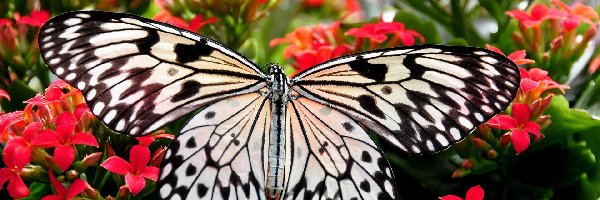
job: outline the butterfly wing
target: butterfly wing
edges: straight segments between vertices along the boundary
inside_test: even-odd
[[[302,96],[336,109],[369,128],[392,144],[411,154],[440,151],[461,140],[477,125],[484,122],[507,107],[514,97],[519,86],[519,72],[517,66],[507,58],[497,53],[485,49],[466,47],[453,47],[434,45],[424,45],[380,50],[347,56],[318,65],[299,74],[292,79],[292,90]]]
[[[163,162],[158,187],[162,199],[265,199],[265,176],[269,134],[271,121],[269,100],[257,93],[249,93],[220,101],[207,107],[193,117],[182,130],[180,135],[172,142]]]
[[[54,74],[81,90],[93,113],[113,130],[134,135],[142,135],[150,133],[168,123],[212,102],[231,96],[252,92],[265,87],[265,76],[253,63],[234,51],[213,40],[182,29],[129,14],[100,12],[96,11],[70,12],[53,18],[42,27],[39,34],[39,44],[42,57]]]
[[[396,190],[391,169],[381,150],[377,146],[361,126],[352,119],[338,111],[315,101],[300,97],[289,104],[287,110],[287,129],[285,178],[283,199],[395,199]]]

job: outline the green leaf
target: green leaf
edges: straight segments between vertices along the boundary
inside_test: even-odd
[[[16,80],[11,83],[13,84],[8,86],[7,91],[11,97],[11,101],[7,101],[6,99],[3,99],[1,104],[3,110],[9,112],[18,110],[22,110],[25,106],[23,102],[33,97],[38,93],[20,80]]]
[[[536,186],[524,183],[514,179],[510,179],[508,183],[507,190],[508,192],[503,193],[503,198],[496,198],[499,199],[550,199],[554,194],[552,188]]]
[[[413,12],[409,11],[400,11],[395,15],[394,21],[401,22],[405,23],[405,28],[414,30],[421,34],[425,39],[425,43],[432,44],[438,44],[442,42],[440,34],[436,27],[436,23],[432,20],[423,18],[418,16]]]
[[[581,176],[592,168],[596,162],[595,157],[590,149],[586,146],[584,142],[568,145],[555,145],[540,151],[525,154],[515,157],[512,164],[509,169],[512,176],[524,183],[544,187],[563,187],[575,183]]]
[[[575,105],[576,108],[580,108],[588,110],[591,114],[596,116],[600,116],[600,73],[596,73],[596,77],[592,80],[589,81],[583,90]]]
[[[568,102],[562,95],[555,95],[551,104],[545,113],[551,116],[551,125],[543,130],[542,131],[545,137],[542,141],[532,147],[535,149],[541,149],[553,144],[568,136],[572,136],[573,134],[581,132],[591,128],[600,126],[600,120],[593,119],[587,111],[579,109],[570,109]]]
[[[600,188],[593,185],[589,180],[587,176],[583,175],[578,182],[565,188],[561,188],[556,190],[555,194],[554,199],[567,199],[588,200],[597,200],[600,194]]]
[[[592,153],[598,158],[600,158],[600,127],[594,127],[596,128],[589,129],[579,135],[582,140],[586,142],[587,146],[591,149]],[[588,172],[588,177],[591,183],[591,184],[595,185],[596,188],[600,188],[600,162],[596,162],[593,168],[593,169]]]
[[[49,184],[45,184],[40,182],[31,182],[33,183],[29,184],[30,195],[29,196],[22,199],[23,200],[38,200],[49,194],[52,194],[52,192],[51,188]]]

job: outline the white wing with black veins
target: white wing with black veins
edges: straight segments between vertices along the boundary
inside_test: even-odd
[[[291,88],[299,95],[331,107],[347,115],[372,130],[393,145],[410,154],[417,154],[440,151],[461,140],[478,125],[505,109],[511,102],[518,89],[520,80],[518,67],[503,55],[484,49],[468,47],[454,47],[435,45],[424,45],[379,50],[347,56],[329,61],[308,69],[293,78]]]
[[[219,99],[255,91],[266,86],[265,76],[253,63],[234,51],[215,41],[188,31],[133,15],[118,13],[107,13],[95,11],[70,12],[53,18],[42,27],[39,34],[40,50],[43,58],[53,73],[70,84],[81,90],[91,109],[107,126],[116,131],[133,135],[145,135],[180,117]]]

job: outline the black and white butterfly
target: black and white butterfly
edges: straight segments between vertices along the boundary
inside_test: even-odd
[[[242,55],[213,40],[173,26],[128,14],[83,11],[63,14],[52,19],[43,26],[39,34],[39,44],[43,58],[54,74],[81,90],[92,112],[110,128],[118,132],[136,136],[148,134],[198,109],[203,109],[193,116],[170,146],[162,167],[158,189],[162,199],[396,199],[397,191],[390,167],[381,150],[364,129],[371,130],[383,140],[412,155],[440,151],[461,140],[473,129],[507,107],[514,97],[519,85],[519,72],[515,64],[502,55],[480,48],[428,45],[384,49],[346,56],[319,64],[291,78],[286,77],[279,66],[271,64],[268,75]]]

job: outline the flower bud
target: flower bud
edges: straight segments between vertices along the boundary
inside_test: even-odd
[[[100,193],[93,188],[89,184],[84,191],[86,197],[90,199],[97,200],[101,199]],[[109,198],[110,197],[105,198],[108,200]]]
[[[564,40],[562,35],[553,39],[550,45],[551,49],[551,52],[554,54],[558,52],[563,45]]]
[[[87,169],[88,167],[93,166],[99,164],[98,162],[102,155],[102,152],[97,152],[90,154],[84,157],[83,161],[82,159],[83,169]]]
[[[485,150],[491,149],[491,145],[486,142],[486,141],[479,138],[473,138],[473,142],[474,146],[478,149],[486,151]]]
[[[473,167],[474,163],[473,161],[469,159],[465,159],[462,164],[462,168],[467,170],[471,170]]]
[[[505,148],[503,147],[507,147],[511,142],[511,139],[510,132],[506,132],[508,133],[503,134],[501,137],[499,146]]]
[[[486,154],[489,159],[496,159],[498,156],[497,150],[496,152],[494,149],[489,149],[491,150],[488,150]]]
[[[151,157],[151,159],[149,165],[149,166],[160,167],[161,163],[163,160],[164,156],[168,149],[167,148],[167,147],[162,146],[164,147],[160,147],[154,151]]]
[[[118,199],[126,199],[126,197],[130,196],[130,192],[128,187],[125,185],[124,185],[120,187],[116,197]]]
[[[70,170],[66,172],[65,175],[65,176],[68,181],[72,181],[79,177],[79,173],[77,171],[73,170]]]

